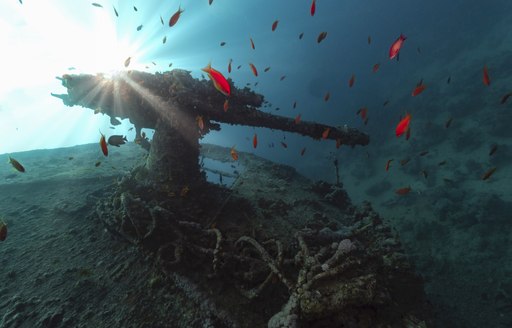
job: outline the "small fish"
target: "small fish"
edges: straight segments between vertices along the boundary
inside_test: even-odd
[[[198,126],[201,131],[204,130],[204,124],[203,117],[200,115],[199,114],[196,118],[196,123],[197,121]]]
[[[232,59],[230,59],[228,63],[228,73],[231,73],[232,63]]]
[[[314,16],[314,15],[316,11],[316,0],[312,0],[311,6],[310,9],[310,15],[313,16]]]
[[[378,71],[380,67],[380,63],[376,63],[376,65],[375,63],[372,69],[373,73],[376,73]]]
[[[292,107],[293,107],[294,110],[296,108],[297,104],[297,103],[295,100]]]
[[[253,137],[253,148],[256,148],[258,143],[257,134],[255,133]]]
[[[24,166],[15,159],[9,156],[9,161],[8,161],[13,167],[14,168],[18,171],[22,173],[26,172]]]
[[[280,142],[282,146],[282,147],[287,148],[287,144],[283,142]]]
[[[406,38],[403,34],[399,34],[401,35],[394,41],[389,50],[389,58],[392,59],[398,56],[400,50],[403,45],[403,44],[406,39]]]
[[[163,16],[160,16],[160,20],[162,25],[164,25],[164,21],[162,17]]]
[[[137,28],[137,31],[140,31],[143,27],[143,25],[139,25]]]
[[[369,46],[371,43],[372,39],[370,35],[369,34],[367,40]]]
[[[134,11],[137,12],[138,10],[136,6],[133,6]]]
[[[131,127],[127,130],[130,131],[134,130],[133,129],[133,127]]]
[[[487,67],[488,66],[484,65],[483,72],[483,81],[484,85],[489,86],[490,84],[490,79]]]
[[[119,125],[122,123],[119,120],[114,117],[110,117],[110,124],[114,125],[115,126]]]
[[[504,104],[505,104],[509,97],[512,96],[512,92],[510,92],[506,94],[501,98],[501,102],[499,103]]]
[[[355,76],[353,73],[350,79],[348,84],[350,88],[354,85],[355,80]]]
[[[396,190],[395,193],[399,195],[405,195],[407,194],[412,190],[410,186],[406,186],[408,187],[403,187]]]
[[[486,180],[490,178],[493,175],[497,168],[495,167],[494,167],[490,169],[483,174],[481,178],[482,180]]]
[[[100,131],[101,136],[99,144],[100,144],[100,147],[104,155],[104,156],[108,156],[108,151],[107,144],[105,138],[105,137]]]
[[[451,76],[450,75],[447,79],[446,83],[449,84],[450,84],[451,80]]]
[[[328,136],[330,131],[330,128],[325,128],[322,134],[322,139],[327,139]]]
[[[452,122],[453,118],[451,116],[445,123],[445,128],[449,128]]]
[[[113,135],[108,138],[108,144],[112,145],[113,146],[119,147],[127,142],[127,140],[126,136],[118,135]]]
[[[251,47],[254,51],[255,49],[255,45],[252,38],[250,38],[250,41]]]
[[[222,41],[220,44],[220,46],[225,46],[226,44],[226,42]]]
[[[167,38],[165,35],[162,40],[162,43],[165,44],[167,39]]]
[[[150,62],[155,66],[157,65],[154,61]]]
[[[390,101],[388,100],[387,100],[383,103],[383,107],[387,106],[388,105]]]
[[[130,65],[131,57],[129,57],[125,60],[124,65],[126,67],[128,67]]]
[[[411,116],[408,112],[405,117],[399,122],[396,128],[396,136],[399,137],[409,129],[410,122],[411,118]]]
[[[209,0],[209,4],[210,6],[213,2],[213,0]]]
[[[426,180],[428,177],[428,172],[425,170],[421,170],[420,172],[423,176]]]
[[[254,64],[250,63],[249,62],[250,69],[251,67],[252,73],[255,74],[253,75],[257,77],[258,76],[258,72]]]
[[[400,165],[403,166],[407,164],[410,160],[410,158],[408,158],[400,160]]]
[[[491,147],[490,151],[489,152],[489,156],[492,156],[497,150],[498,146],[497,144],[493,144]]]
[[[212,68],[210,62],[206,67],[202,69],[203,71],[207,73],[213,83],[215,88],[220,92],[226,96],[230,96],[230,86],[228,82],[224,76],[218,71]]]
[[[97,3],[92,3],[92,5],[99,8],[103,8],[103,6],[101,4]]]
[[[1,218],[0,220],[0,241],[5,241],[7,237],[7,225]]]
[[[327,36],[327,32],[322,32],[318,35],[317,39],[317,43],[319,43],[323,41],[326,37]]]
[[[296,123],[294,124],[299,124],[301,120],[301,114],[298,114],[295,118],[294,122]]]
[[[389,159],[386,164],[385,168],[386,172],[389,171],[390,165],[393,160],[394,159]]]
[[[172,67],[173,63],[171,63],[173,62],[169,63],[168,67]]]
[[[420,55],[421,53],[421,48],[419,47],[417,47],[417,51]]]
[[[68,160],[73,160],[74,158],[75,157],[72,156],[68,157]]]
[[[419,156],[424,156],[428,154],[430,152],[426,150],[427,151],[423,151],[419,153]]]
[[[299,34],[299,40],[301,40],[303,38],[304,34],[303,32]]]
[[[360,115],[363,121],[366,121],[367,119],[367,108],[365,107],[363,107],[359,109],[356,113],[356,115]]]
[[[438,166],[442,166],[446,164],[447,162],[448,161],[444,160],[440,162],[439,161]]]
[[[233,160],[237,161],[239,157],[237,152],[235,148],[235,146],[233,146],[230,151],[231,156],[233,159]]]
[[[181,10],[181,5],[180,5],[178,10],[172,15],[169,21],[169,27],[171,27],[175,25],[178,21],[180,17],[180,16],[184,11],[185,10]]]
[[[238,71],[240,69],[242,65],[238,65],[237,68]]]
[[[280,81],[283,81],[286,77],[286,75],[284,75],[280,77]]]
[[[327,102],[328,101],[330,97],[330,93],[329,92],[326,92],[325,96],[324,94],[324,101]]]
[[[426,88],[426,86],[422,83],[418,85],[417,85],[413,91],[412,90],[412,95],[413,97],[418,95],[423,92]]]
[[[229,108],[229,103],[228,99],[226,99],[223,105],[223,108],[224,112],[228,112],[227,111]]]
[[[337,138],[336,141],[336,149],[340,148],[342,144],[342,142],[340,138]]]
[[[276,29],[278,25],[278,22],[280,21],[277,20],[273,22],[272,27],[272,31],[273,33]]]
[[[114,12],[117,18],[118,16],[119,18],[119,15],[115,7],[113,5]]]
[[[264,72],[268,72],[270,69],[270,67],[266,67],[264,70]]]
[[[99,167],[101,165],[101,161],[97,161],[95,164],[95,167]]]
[[[411,128],[409,127],[406,132],[405,141],[406,139],[406,141],[410,139],[411,133]]]

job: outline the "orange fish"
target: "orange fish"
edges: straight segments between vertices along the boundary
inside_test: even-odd
[[[330,93],[328,91],[324,96],[324,101],[327,102],[328,101],[330,97]]]
[[[355,76],[353,73],[349,81],[349,85],[350,89],[354,84],[355,80]]]
[[[295,119],[295,121],[294,119],[295,124],[299,124],[301,120],[301,114],[298,114]]]
[[[389,159],[386,164],[385,169],[387,171],[389,170],[391,162],[393,161],[393,159]]]
[[[312,0],[312,3],[310,9],[310,15],[313,16],[314,16],[314,15],[316,11],[316,0]]]
[[[185,10],[181,10],[181,6],[179,6],[179,8],[171,17],[169,21],[169,26],[171,27],[175,25],[178,21],[180,17],[181,13],[185,12],[183,11]]]
[[[417,85],[413,91],[412,94],[412,96],[416,96],[423,92],[426,88],[426,86],[425,85],[421,83],[422,84]]]
[[[25,171],[25,170],[24,166],[15,159],[9,156],[9,163],[18,171],[24,173]]]
[[[251,47],[254,51],[255,50],[255,46],[252,38],[250,38]]]
[[[406,38],[402,33],[397,39],[391,46],[389,52],[389,58],[391,59],[395,58],[398,54]]]
[[[253,137],[253,148],[256,148],[258,143],[257,136],[256,132]]]
[[[280,21],[277,20],[273,22],[272,27],[272,31],[275,31],[278,25],[278,22]]]
[[[235,146],[233,146],[230,151],[231,156],[236,162],[238,159],[238,154],[235,148]]]
[[[380,63],[376,63],[376,65],[375,63],[372,70],[374,74],[375,73],[379,70],[380,66]]]
[[[228,112],[227,111],[229,108],[229,104],[228,99],[226,99],[223,106],[224,112]]]
[[[254,64],[250,63],[249,64],[249,65],[253,73],[257,78],[258,74],[258,73],[256,68]]]
[[[317,43],[319,43],[325,39],[327,35],[327,32],[322,32],[318,35],[317,39]]]
[[[231,72],[232,59],[230,59],[228,65],[228,73],[232,73]]]
[[[322,134],[322,139],[327,139],[328,136],[330,131],[330,128],[325,128],[325,129]]]
[[[409,193],[412,189],[409,185],[408,187],[406,187],[400,188],[395,191],[396,194],[401,195],[405,195]]]
[[[100,147],[104,155],[104,156],[108,156],[108,151],[107,144],[105,138],[105,137],[100,131],[101,136],[99,144],[100,144]]]
[[[498,168],[494,167],[488,170],[488,171],[484,173],[481,179],[484,180],[486,180],[490,178],[496,170]]]
[[[281,142],[281,145],[285,148],[287,148],[287,144],[283,142]]]
[[[410,119],[411,121],[411,116],[408,112],[405,117],[399,122],[396,128],[396,136],[399,137],[409,129]]]
[[[7,236],[7,225],[4,221],[0,219],[0,241],[5,241]]]
[[[199,116],[196,117],[196,121],[201,131],[204,129],[204,124],[203,117],[199,115]]]
[[[211,63],[209,63],[206,67],[202,69],[202,70],[208,74],[213,83],[215,88],[220,92],[226,96],[230,96],[230,86],[228,82],[224,76],[218,71],[214,69],[211,67]]]
[[[483,72],[483,81],[484,85],[489,86],[490,84],[490,79],[487,67],[488,66],[484,65]]]
[[[300,154],[302,156],[303,156],[306,150],[305,146],[301,151]]]

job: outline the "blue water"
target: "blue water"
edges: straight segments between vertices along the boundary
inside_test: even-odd
[[[122,65],[127,57],[132,56],[131,68],[152,72],[162,72],[174,68],[186,69],[199,79],[203,73],[201,69],[209,63],[241,88],[247,84],[271,104],[262,111],[293,118],[301,114],[302,120],[357,128],[370,135],[369,146],[336,149],[334,140],[317,140],[284,132],[252,127],[222,125],[221,131],[210,133],[200,141],[231,147],[295,167],[302,174],[315,180],[337,181],[333,160],[339,159],[341,180],[355,203],[368,199],[400,234],[408,254],[426,280],[426,291],[436,310],[436,319],[440,327],[484,327],[486,321],[501,327],[512,327],[512,264],[510,218],[511,190],[511,149],[512,98],[501,105],[502,98],[511,91],[512,57],[512,2],[507,0],[459,0],[441,1],[381,0],[351,1],[317,0],[315,16],[310,16],[310,0],[214,0],[210,6],[207,1],[97,1],[104,7],[95,7],[88,1],[49,0],[44,2],[7,0],[0,3],[0,39],[3,69],[0,87],[0,154],[47,148],[56,148],[98,142],[98,132],[127,135],[131,141],[135,136],[127,119],[111,131],[109,117],[78,107],[68,108],[49,94],[66,92],[55,77],[66,74],[110,72],[127,69]],[[395,137],[395,127],[406,112],[411,114],[411,139]],[[389,59],[389,47],[401,34],[407,36],[398,59]],[[168,27],[169,18],[181,6],[184,11],[175,26]],[[410,94],[421,80],[427,88],[415,98]],[[355,113],[362,107],[368,108],[368,125]],[[212,161],[209,168],[234,170],[225,164]],[[394,190],[411,186],[410,194],[399,196]],[[490,85],[484,85],[483,68],[488,68]],[[493,167],[497,169],[489,179],[483,180],[482,176]],[[259,146],[254,150],[251,142],[255,132],[258,136]],[[249,62],[258,67],[258,78],[251,73]],[[319,44],[316,38],[324,30],[328,36]],[[210,182],[219,179],[215,173],[207,172]],[[223,184],[229,186],[234,179],[225,176]],[[274,32],[270,28],[277,19],[279,24]],[[349,88],[349,80],[354,74],[355,84]],[[489,155],[490,149],[497,144],[496,153]],[[385,170],[386,162],[392,159],[389,171]],[[376,63],[380,65],[377,73],[371,70]],[[226,72],[231,58],[233,71]],[[308,151],[301,157],[300,152],[305,146]]]

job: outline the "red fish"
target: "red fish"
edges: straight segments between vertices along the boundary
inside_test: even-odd
[[[322,139],[327,139],[328,136],[330,131],[330,128],[325,128],[322,134]]]
[[[316,11],[316,0],[312,0],[312,3],[310,8],[310,12],[311,16],[315,16],[314,15]]]
[[[7,236],[7,227],[6,223],[2,220],[0,218],[0,241],[5,241]]]
[[[256,132],[253,137],[253,148],[256,148],[258,143],[257,136]]]
[[[391,46],[389,52],[389,58],[391,59],[395,58],[398,54],[406,38],[403,34],[400,34],[400,35],[397,39]]]
[[[230,96],[230,86],[228,82],[224,76],[218,71],[212,68],[210,62],[207,67],[203,68],[202,70],[208,74],[213,83],[215,88],[220,92],[226,96]]]
[[[301,151],[300,154],[302,156],[303,156],[306,150],[305,146]]]
[[[258,76],[258,72],[254,64],[250,63],[249,64],[249,65],[253,73],[256,77]]]
[[[232,59],[230,59],[228,65],[228,73],[232,73],[231,72]]]
[[[238,154],[235,148],[235,146],[233,146],[230,151],[230,153],[232,157],[235,161],[238,160]]]
[[[295,124],[299,124],[301,120],[301,114],[298,114],[295,119],[295,121],[294,119]]]
[[[175,25],[178,21],[180,17],[181,13],[185,12],[183,11],[185,10],[181,10],[181,6],[179,6],[179,8],[171,17],[169,21],[169,26],[171,27]]]
[[[356,112],[356,115],[360,115],[363,121],[366,121],[367,117],[367,108],[365,107],[361,108]]]
[[[399,137],[409,129],[410,119],[411,121],[411,116],[408,112],[405,117],[399,122],[396,128],[396,136]]]
[[[275,31],[278,25],[278,22],[280,21],[277,20],[273,22],[272,27],[272,31]]]
[[[250,38],[250,41],[252,49],[255,50],[255,46],[252,38]]]
[[[100,131],[101,136],[99,144],[100,144],[100,147],[104,155],[104,156],[108,156],[108,151],[107,144],[105,138],[105,137]]]
[[[226,99],[223,106],[224,112],[228,112],[227,111],[229,108],[229,103],[228,99]]]
[[[385,169],[387,171],[389,170],[391,162],[393,161],[393,159],[389,159],[386,164]]]
[[[372,70],[374,74],[375,73],[379,70],[380,66],[380,63],[376,63],[376,65],[375,63]]]
[[[353,73],[349,81],[349,85],[350,89],[354,84],[355,80],[355,76]]]
[[[396,194],[401,195],[405,195],[409,193],[412,189],[409,185],[408,187],[406,187],[400,188],[395,191]]]
[[[483,81],[484,85],[489,86],[490,84],[490,79],[487,67],[488,66],[484,65],[483,72]]]
[[[412,94],[412,96],[416,96],[423,92],[426,88],[426,86],[422,83],[418,85],[417,85],[413,91]]]

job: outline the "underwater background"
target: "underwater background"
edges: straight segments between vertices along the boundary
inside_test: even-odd
[[[0,89],[0,180],[3,196],[27,203],[37,195],[18,186],[40,177],[101,177],[127,173],[140,158],[139,147],[123,144],[119,149],[110,147],[111,156],[105,160],[97,143],[101,134],[126,136],[131,144],[137,133],[128,119],[113,123],[109,116],[79,107],[67,107],[53,95],[66,92],[58,78],[66,74],[112,74],[130,69],[154,73],[183,68],[199,79],[208,78],[201,69],[210,63],[240,89],[246,86],[265,97],[264,112],[340,127],[354,127],[370,136],[368,146],[337,146],[334,140],[315,139],[287,132],[221,123],[221,130],[208,132],[199,143],[218,145],[247,152],[277,163],[291,166],[306,178],[336,183],[338,177],[355,205],[368,201],[400,237],[406,254],[423,280],[427,298],[433,307],[434,327],[512,327],[512,262],[510,221],[512,217],[511,153],[512,89],[509,78],[512,73],[512,2],[505,0],[480,1],[476,0],[429,1],[383,0],[348,1],[316,0],[314,15],[311,0],[280,0],[111,1],[9,0],[0,2],[0,58],[3,65]],[[10,230],[0,249],[9,243],[24,252],[22,241],[16,237],[17,220],[38,211],[19,212],[14,206],[10,211],[0,208],[0,213]],[[396,135],[396,126],[410,113],[409,137]],[[0,262],[0,281],[14,286],[17,282]],[[390,47],[402,34],[405,38],[398,55],[390,60]],[[0,300],[0,322],[8,326],[10,313]],[[233,161],[225,165],[205,162],[208,168],[232,170]],[[170,28],[168,21],[179,9],[184,9],[175,25]],[[10,157],[21,163],[27,172],[19,172]],[[76,162],[89,164],[88,169],[68,167]],[[209,181],[219,184],[218,176],[207,173]],[[150,141],[154,131],[143,129]],[[58,153],[46,153],[42,149],[57,149]],[[250,62],[258,71],[257,77],[251,69]],[[319,40],[320,33],[327,32],[325,39]],[[253,143],[254,134],[258,139],[257,148]],[[88,197],[85,191],[74,196]],[[10,255],[4,250],[1,261]],[[78,148],[92,143],[94,148]]]

